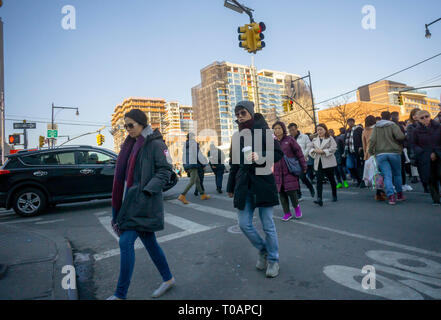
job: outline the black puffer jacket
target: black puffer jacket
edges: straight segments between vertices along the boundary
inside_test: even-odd
[[[250,164],[245,164],[243,151],[244,145],[244,139],[240,137],[239,132],[237,132],[233,135],[232,142],[232,147],[234,143],[239,144],[240,158],[240,163],[233,164],[234,158],[231,148],[230,153],[230,164],[231,168],[228,181],[227,188],[227,193],[234,193],[234,207],[240,210],[245,208],[247,194],[249,190],[253,194],[255,207],[271,207],[279,204],[277,189],[273,173],[269,170],[268,174],[262,175],[256,175],[256,169],[265,167],[267,163],[259,164],[254,163]],[[261,114],[257,113],[254,116],[254,124],[251,130],[252,140],[252,150],[258,154],[260,159],[259,161],[266,157],[267,153],[274,152],[274,164],[283,158],[283,152],[281,149],[279,141],[273,137],[265,120]],[[255,132],[256,129],[262,129],[262,148],[257,148],[255,139],[259,137]],[[268,137],[274,141],[274,150],[270,150],[266,145],[267,134],[272,136]]]
[[[429,127],[427,127],[419,123],[418,123],[411,136],[411,144],[413,147],[414,157],[416,158],[418,166],[420,170],[420,175],[421,180],[425,183],[429,183],[431,176],[431,154],[435,153],[437,157],[437,162],[441,161],[441,125],[437,121],[431,120],[431,123]],[[437,174],[441,175],[441,173]]]
[[[144,144],[137,157],[134,172],[134,181],[132,186],[127,190],[120,210],[117,217],[117,221],[118,225],[121,230],[135,230],[139,232],[155,232],[164,229],[164,214],[162,189],[168,182],[172,173],[172,166],[167,159],[168,152],[161,133],[156,129],[152,134],[148,135]]]

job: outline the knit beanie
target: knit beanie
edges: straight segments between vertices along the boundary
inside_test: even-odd
[[[147,118],[145,113],[139,109],[133,109],[126,113],[124,117],[126,117],[130,118],[138,123],[144,127],[148,126],[147,125]]]
[[[253,118],[254,116],[254,103],[251,101],[244,100],[237,103],[235,107],[235,112],[236,114],[238,110],[242,108],[246,109],[251,115]]]

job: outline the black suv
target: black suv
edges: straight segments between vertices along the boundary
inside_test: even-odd
[[[70,146],[36,151],[22,151],[9,156],[4,166],[0,168],[0,206],[8,209],[13,208],[17,214],[28,217],[38,215],[49,205],[54,205],[60,203],[76,202],[100,199],[111,198],[114,174],[117,154],[109,150],[90,146]]]

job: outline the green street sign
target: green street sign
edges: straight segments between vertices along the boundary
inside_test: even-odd
[[[47,130],[47,137],[50,138],[57,138],[58,136],[58,130]]]

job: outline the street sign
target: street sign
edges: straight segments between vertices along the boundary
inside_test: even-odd
[[[58,130],[47,130],[47,137],[50,138],[57,138],[58,136]]]
[[[36,123],[13,123],[13,128],[16,129],[36,129]]]

